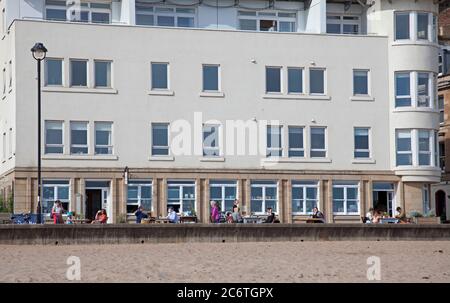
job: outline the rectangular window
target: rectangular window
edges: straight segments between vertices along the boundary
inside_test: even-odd
[[[356,95],[367,95],[369,94],[368,83],[368,70],[353,70],[353,94]]]
[[[289,143],[288,141],[289,147],[288,156],[291,157],[304,157],[304,127],[293,126],[289,126],[288,129],[288,137]]]
[[[288,93],[303,93],[303,70],[304,69],[300,68],[289,67],[288,70]]]
[[[318,198],[319,186],[317,181],[292,181],[292,212],[294,215],[299,214],[311,214],[314,207],[317,207],[318,202]]]
[[[281,157],[282,155],[282,144],[281,140],[282,136],[282,126],[278,126],[268,125],[267,128],[267,149],[266,153],[267,157]]]
[[[428,38],[428,32],[429,14],[427,13],[417,13],[417,38],[427,40]]]
[[[60,8],[46,8],[46,20],[59,21],[66,21],[67,19],[67,15],[65,6]]]
[[[219,91],[219,65],[203,65],[203,91]]]
[[[141,205],[145,211],[153,211],[152,204],[152,181],[142,180],[129,180],[127,187],[127,215],[135,214],[134,213]]]
[[[251,181],[251,203],[250,208],[252,214],[261,214],[265,213],[266,209],[271,206],[273,212],[277,212],[277,204],[278,200],[277,189],[277,181]]]
[[[269,93],[281,93],[281,67],[266,67],[266,92]]]
[[[312,127],[310,128],[311,136],[311,140],[310,157],[315,158],[325,158],[326,156],[326,128],[324,127]]]
[[[112,133],[112,123],[110,122],[95,122],[95,154],[109,154],[109,155],[113,154]]]
[[[396,72],[395,75],[395,85],[396,93],[395,106],[398,107],[410,107],[411,105],[411,81],[410,72]]]
[[[154,89],[160,89],[167,90],[168,88],[168,63],[151,63],[151,88]]]
[[[48,86],[62,86],[63,82],[63,61],[62,59],[58,59],[46,58],[45,61],[45,85]]]
[[[136,15],[136,25],[139,25],[150,26],[154,25],[154,17],[153,13],[154,7],[153,9],[152,3],[148,3],[141,1],[136,1],[136,7],[135,5]]]
[[[432,42],[436,43],[437,41],[437,16],[433,14],[432,17],[432,29],[431,36],[432,34],[431,38]]]
[[[47,214],[51,213],[52,208],[56,200],[60,200],[64,209],[68,211],[70,204],[70,185],[69,181],[63,180],[43,180],[42,184],[43,194],[42,213]]]
[[[210,157],[216,157],[220,155],[219,144],[219,126],[217,125],[204,125],[203,128],[203,156]]]
[[[411,134],[411,130],[397,130],[396,133],[396,165],[399,166],[408,165],[412,165],[412,153]]]
[[[408,12],[396,12],[395,15],[395,40],[401,40],[410,39],[410,13]]]
[[[333,182],[333,213],[340,215],[359,215],[359,187],[357,182]]]
[[[419,149],[418,147],[419,153],[419,165],[422,166],[430,166],[431,164],[431,159],[432,133],[428,130],[419,130],[418,135],[419,133],[419,143],[418,141]]]
[[[95,77],[95,87],[103,87],[110,88],[111,86],[111,61],[101,61],[96,60],[94,61]]]
[[[327,15],[327,23],[326,27],[327,33],[334,34],[351,34],[356,35],[360,33],[360,17],[353,15]]]
[[[430,107],[430,84],[429,86],[430,78],[430,74],[428,73],[418,73],[418,81],[417,85],[418,99],[417,106],[420,107]]]
[[[228,211],[232,212],[232,208],[234,204],[234,200],[237,199],[237,182],[234,180],[210,180],[210,200],[218,202],[221,208],[221,211]]]
[[[240,30],[257,31],[257,20],[253,20],[241,19],[239,21],[239,28]]]
[[[260,31],[268,31],[291,32],[296,32],[296,13],[278,12],[256,11],[246,11],[242,10],[238,11],[239,23],[239,30]]]
[[[444,97],[443,95],[439,95],[438,97],[438,101],[439,117],[440,124],[444,124],[445,120],[444,113]]]
[[[87,85],[87,60],[70,60],[71,87],[72,86],[86,87]]]
[[[172,207],[178,213],[186,215],[191,215],[193,210],[195,212],[195,203],[196,199],[195,186],[195,181],[181,181],[169,180],[167,185],[168,195],[167,207]]]
[[[165,123],[152,123],[152,155],[155,156],[160,156],[169,155],[169,124]]]
[[[62,121],[45,121],[45,154],[63,154],[63,150],[64,146],[63,141],[63,125],[64,125]]]
[[[310,69],[310,94],[324,94],[325,92],[325,78],[324,80],[325,74],[325,70],[323,69]]]
[[[91,15],[92,23],[110,23],[110,15],[109,13],[101,12],[92,12]]]
[[[141,25],[150,26],[155,25],[155,21],[157,26],[167,26],[171,27],[175,26],[180,27],[195,27],[195,21],[196,11],[194,7],[177,7],[176,9],[169,7],[152,7],[157,3],[150,3],[143,1],[136,1],[136,24]]]
[[[71,138],[71,154],[87,154],[88,152],[88,122],[72,122],[74,121],[70,122]]]
[[[360,128],[358,127],[354,129],[354,158],[370,158],[369,134],[370,131],[369,128]]]

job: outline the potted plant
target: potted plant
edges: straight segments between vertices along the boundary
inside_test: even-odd
[[[440,222],[440,218],[435,216],[434,213],[434,211],[430,211],[425,214],[425,216],[421,213],[417,211],[413,211],[409,214],[412,218],[414,223],[419,224],[439,224]]]

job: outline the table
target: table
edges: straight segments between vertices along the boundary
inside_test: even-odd
[[[180,219],[180,223],[197,223],[197,217],[195,216],[181,216]]]
[[[396,224],[400,222],[400,220],[396,218],[381,218],[380,220],[380,224],[390,223],[391,224]]]
[[[160,224],[164,224],[169,223],[169,219],[165,218],[157,218],[156,220],[155,218],[155,223]]]
[[[90,222],[92,220],[86,219],[74,219],[72,220],[74,224],[86,224]]]
[[[300,219],[296,219],[296,221],[305,221],[305,223],[324,223],[324,219],[320,218],[298,218]]]
[[[253,217],[243,217],[243,223],[248,223],[253,224],[262,223],[263,221],[263,219],[259,217],[255,217],[257,216]]]

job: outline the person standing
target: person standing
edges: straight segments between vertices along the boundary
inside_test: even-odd
[[[239,209],[237,205],[234,205],[233,207],[233,211],[231,215],[232,217],[232,223],[242,223],[243,221],[242,217],[239,211]]]
[[[268,214],[266,221],[265,219],[264,223],[274,223],[275,217],[275,213],[272,212],[272,208],[270,207],[268,207],[267,210],[267,216]]]
[[[218,205],[216,201],[211,201],[211,216],[210,214],[211,222],[214,223],[219,223],[220,221],[220,215]]]
[[[54,224],[63,224],[64,222],[62,215],[64,211],[62,204],[60,200],[56,200],[52,208],[51,212],[51,216],[53,219]]]
[[[169,207],[168,211],[168,215],[167,218],[169,221],[169,223],[178,223],[178,216],[176,212],[174,211],[173,207]]]

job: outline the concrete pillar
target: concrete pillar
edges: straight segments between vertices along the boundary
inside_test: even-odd
[[[209,203],[210,199],[209,182],[210,181],[209,179],[205,179],[204,181],[203,194],[203,201],[201,205],[201,217],[199,218],[200,222],[204,223],[208,223],[210,222],[209,217],[210,208]]]
[[[84,217],[86,214],[86,185],[85,180],[84,178],[80,178],[79,183],[79,191],[78,193],[80,197],[81,204],[80,207],[81,213]]]
[[[284,221],[282,222],[285,223],[293,223],[292,206],[292,180],[288,179],[290,180],[286,180],[286,216]]]
[[[285,214],[285,204],[284,185],[284,180],[280,179],[277,182],[277,186],[278,206],[278,216],[281,222],[284,222]]]
[[[367,198],[366,197],[366,192],[367,194],[366,187],[366,183],[364,180],[360,180],[359,193],[359,200],[360,216],[364,216],[365,212],[365,206]]]
[[[242,215],[250,215],[251,213],[251,181],[250,179],[247,179],[243,180],[244,185],[243,187],[244,193],[243,193],[242,210]]]
[[[326,182],[326,192],[325,202],[326,216],[326,222],[329,223],[334,223],[333,207],[332,194],[332,179],[328,179]]]
[[[74,212],[75,210],[75,213],[77,208],[76,201],[76,179],[74,178],[70,178],[69,183],[69,190],[70,188],[69,197],[70,201],[69,206],[69,211]]]
[[[167,178],[162,178],[164,179],[160,179],[159,189],[159,198],[160,196],[159,205],[159,211],[158,215],[165,216],[167,216]]]
[[[201,208],[202,202],[203,199],[202,198],[203,191],[202,190],[202,183],[203,179],[197,178],[195,180],[195,199],[194,208],[197,213]]]
[[[158,201],[159,197],[158,184],[158,180],[157,178],[153,178],[152,181],[152,203],[151,216],[156,217],[158,214]],[[124,197],[124,201],[127,201],[127,190],[124,190],[122,197],[123,195]]]

